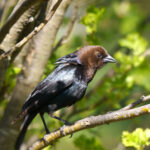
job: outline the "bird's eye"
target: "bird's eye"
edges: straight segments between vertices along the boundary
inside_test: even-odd
[[[99,53],[98,52],[97,56],[100,60],[101,59],[104,57]]]

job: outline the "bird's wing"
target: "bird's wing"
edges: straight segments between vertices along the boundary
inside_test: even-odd
[[[23,107],[23,111],[29,107],[31,107],[33,105],[40,105],[40,106],[49,104],[51,103],[53,98],[59,94],[59,93],[63,91],[73,83],[74,75],[74,71],[76,70],[70,67],[72,66],[65,66],[67,67],[62,67],[62,69],[59,68],[61,67],[56,68],[50,75],[37,86],[28,98],[25,103]]]
[[[79,64],[80,65],[81,64],[80,61],[77,56],[78,52],[79,51],[75,51],[75,52],[62,57],[57,60],[55,64],[63,64],[67,63],[72,64]]]

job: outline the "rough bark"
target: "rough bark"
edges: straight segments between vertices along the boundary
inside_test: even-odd
[[[150,104],[145,105],[137,108],[131,109],[135,106],[143,102],[150,100],[150,95],[143,97],[134,103],[131,104],[119,110],[114,112],[110,112],[103,115],[93,116],[88,117],[78,121],[71,125],[61,127],[61,128],[55,131],[50,133],[51,134],[46,134],[43,138],[43,139],[38,140],[28,149],[31,150],[39,150],[51,144],[57,140],[61,138],[70,134],[72,134],[81,130],[87,129],[106,124],[110,124],[109,123],[118,121],[125,120],[133,118],[146,114],[150,114]]]
[[[33,6],[39,6],[46,0],[37,0],[39,1],[34,0],[30,1],[31,0],[22,0],[20,1],[19,1],[11,15],[9,17],[7,21],[0,31],[0,36],[1,34],[0,41],[1,42],[2,42],[6,35],[12,27],[13,25],[17,23],[18,19],[19,21],[21,17],[24,16],[25,13],[28,12],[29,8],[30,10],[32,6],[34,8],[32,9],[33,11],[36,10]],[[24,24],[22,23],[21,25],[23,26]],[[26,21],[25,19],[24,21]],[[19,25],[18,27],[20,27]]]
[[[39,3],[35,3],[35,5],[32,5],[29,9],[24,12],[24,13],[16,22],[11,28],[9,32],[9,34],[7,34],[0,46],[2,50],[3,49],[5,51],[9,50],[12,47],[16,44],[23,35],[22,36],[23,31],[30,22],[29,21],[30,17],[34,17],[37,13],[42,5],[42,1],[37,2]],[[6,71],[10,63],[9,57],[7,58],[1,59],[0,62],[0,66],[5,66],[1,68],[0,77],[0,89],[1,89],[3,82]]]
[[[32,43],[28,57],[26,59],[26,63],[25,63],[23,72],[19,75],[16,86],[13,93],[10,101],[6,108],[6,109],[0,124],[1,131],[0,132],[0,141],[1,149],[6,150],[11,150],[16,139],[17,135],[19,131],[19,127],[18,124],[15,126],[11,126],[10,123],[19,111],[20,112],[21,107],[28,95],[39,81],[44,71],[45,66],[51,54],[53,42],[54,42],[55,38],[66,9],[69,4],[70,4],[70,0],[63,0],[63,1],[53,17],[49,23],[44,27],[42,31],[41,31],[33,38],[31,43]]]
[[[12,1],[8,0],[1,0],[0,5],[0,28],[3,26],[6,21],[7,17],[8,19],[9,10],[15,6],[17,2],[17,0],[10,0]]]
[[[35,5],[31,5],[31,6],[28,10],[23,13],[23,14],[16,22],[9,31],[9,35],[8,33],[7,35],[1,44],[1,49],[5,50],[3,51],[8,51],[12,47],[19,41],[19,37],[20,38],[25,27],[30,23],[29,20],[30,18],[35,16],[39,10],[42,5],[41,4],[43,3],[36,3]]]

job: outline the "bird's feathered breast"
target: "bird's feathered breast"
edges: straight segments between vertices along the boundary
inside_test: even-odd
[[[36,105],[41,107],[43,105],[49,104],[53,103],[53,99],[59,94],[74,83],[75,80],[77,80],[75,77],[75,75],[77,71],[77,67],[73,65],[63,64],[61,64],[45,79],[37,86],[28,98],[25,103],[23,107],[23,111],[29,107],[32,107],[32,104],[36,109]]]

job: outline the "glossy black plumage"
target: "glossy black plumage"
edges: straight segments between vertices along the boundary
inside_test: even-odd
[[[79,99],[84,95],[87,85],[88,84],[83,81],[82,80],[83,76],[81,75],[76,76],[80,70],[80,68],[76,68],[74,65],[62,64],[56,68],[46,79],[39,84],[31,94],[25,103],[23,107],[23,111],[28,108],[30,107],[29,113],[30,111],[35,111],[41,109],[40,111],[45,112],[45,111],[49,113],[48,111],[49,111],[50,109],[51,113],[61,108],[63,107],[72,105],[75,101]],[[49,105],[49,110],[45,109],[46,106]]]
[[[86,46],[71,54],[65,56],[57,60],[56,63],[58,65],[54,71],[45,79],[38,85],[26,100],[21,113],[16,119],[15,122],[20,119],[24,117],[24,120],[21,126],[21,131],[18,138],[15,146],[16,150],[19,150],[21,144],[28,126],[36,115],[40,113],[42,119],[46,130],[46,132],[48,132],[48,128],[47,128],[44,120],[43,115],[46,112],[50,114],[64,107],[70,106],[79,100],[84,96],[88,84],[93,78],[97,70],[109,62],[114,62],[115,60],[109,55],[105,49],[99,46]]]

